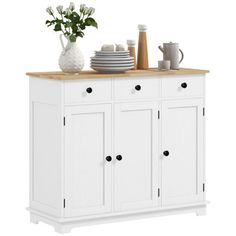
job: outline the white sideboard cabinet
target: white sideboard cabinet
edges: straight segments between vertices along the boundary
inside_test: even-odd
[[[205,70],[181,69],[177,71],[160,72],[154,69],[143,71],[133,71],[123,74],[100,74],[90,71],[85,71],[78,75],[66,75],[61,72],[27,73],[30,77],[30,197],[29,209],[31,222],[36,223],[40,221],[54,226],[56,231],[62,233],[70,232],[71,228],[83,225],[155,216],[188,212],[194,212],[198,215],[204,215],[206,210],[205,187],[205,172],[204,131],[205,109],[204,101],[205,93]]]

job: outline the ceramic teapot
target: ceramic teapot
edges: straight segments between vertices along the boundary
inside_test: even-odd
[[[179,50],[179,45],[178,43],[174,43],[170,42],[171,43],[163,43],[163,47],[159,46],[159,49],[162,51],[163,55],[163,60],[169,60],[171,62],[170,67],[172,69],[179,69],[179,64],[183,61],[184,57],[184,54],[182,50],[180,48]],[[179,51],[181,54],[181,58],[179,61]]]

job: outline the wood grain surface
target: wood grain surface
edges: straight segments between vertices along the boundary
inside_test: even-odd
[[[181,75],[185,75],[202,74],[209,73],[209,71],[207,70],[196,69],[184,68],[180,68],[179,70],[175,70],[161,71],[156,68],[150,68],[147,70],[131,70],[124,73],[101,73],[91,70],[86,70],[82,71],[78,74],[68,74],[61,71],[47,72],[27,72],[26,75],[33,77],[37,77],[49,79],[62,80],[69,80],[88,79],[111,78],[124,77],[124,78],[128,77],[149,76],[164,76]]]

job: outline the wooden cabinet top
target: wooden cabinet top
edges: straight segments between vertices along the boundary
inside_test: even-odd
[[[78,74],[67,74],[63,72],[59,71],[60,72],[29,72],[25,74],[29,76],[42,78],[60,80],[71,80],[86,79],[107,78],[128,77],[149,76],[163,76],[184,75],[204,74],[210,72],[207,70],[195,69],[185,68],[181,68],[178,70],[161,71],[156,68],[151,68],[147,70],[131,70],[124,73],[99,73],[95,71],[91,70],[86,70],[82,71]]]

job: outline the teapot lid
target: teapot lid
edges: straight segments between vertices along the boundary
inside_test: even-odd
[[[178,43],[175,43],[171,41],[168,43],[164,43],[164,45],[178,45]]]

